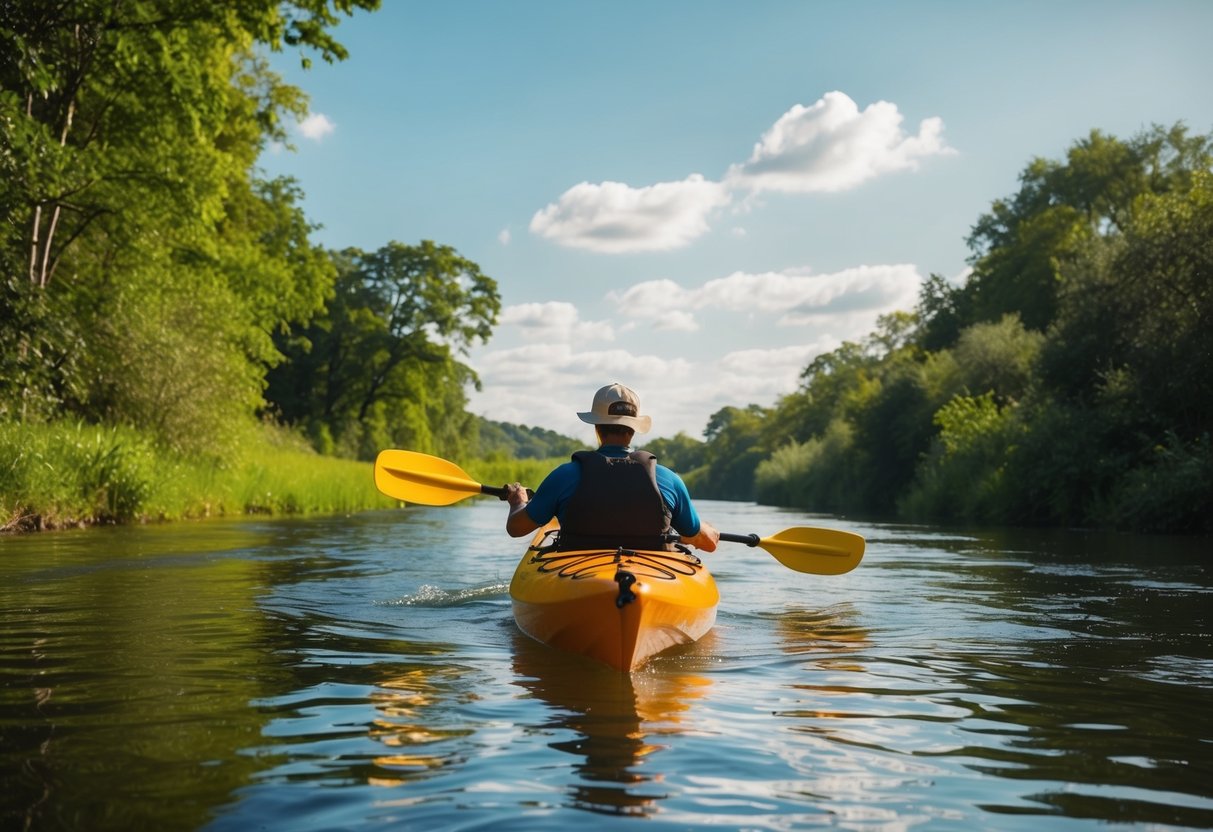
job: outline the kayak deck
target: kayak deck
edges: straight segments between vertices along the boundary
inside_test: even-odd
[[[538,532],[516,570],[510,588],[515,620],[522,631],[540,642],[601,661],[621,671],[631,671],[664,649],[698,640],[714,626],[719,595],[715,581],[700,559],[689,551],[643,551],[623,549],[604,549],[564,552],[555,552],[556,525],[551,524]]]

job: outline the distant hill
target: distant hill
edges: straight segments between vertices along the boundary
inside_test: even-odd
[[[498,454],[513,459],[544,459],[570,456],[573,452],[587,448],[587,443],[542,428],[492,421],[477,416],[479,432],[479,456],[486,459]]]

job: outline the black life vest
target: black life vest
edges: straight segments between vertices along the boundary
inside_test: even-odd
[[[665,536],[670,533],[672,513],[663,500],[656,481],[656,456],[644,451],[635,451],[624,457],[608,457],[595,451],[579,451],[571,457],[580,465],[580,481],[563,512],[558,548],[562,551],[620,547],[632,549],[663,550],[673,548]]]

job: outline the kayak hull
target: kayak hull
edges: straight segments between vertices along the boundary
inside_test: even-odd
[[[674,646],[691,643],[705,635],[714,625],[719,595],[713,576],[695,555],[684,552],[616,550],[554,551],[549,544],[555,539],[553,525],[538,532],[514,573],[510,590],[515,619],[520,630],[540,642],[597,660],[626,673],[639,667],[656,654]]]

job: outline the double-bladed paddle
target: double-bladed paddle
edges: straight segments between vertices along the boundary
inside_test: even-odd
[[[479,493],[505,499],[508,491],[504,486],[489,486],[476,482],[455,463],[424,453],[395,449],[382,451],[376,459],[374,473],[376,486],[385,495],[401,501],[433,506],[450,505]],[[861,562],[865,547],[864,537],[854,533],[828,528],[792,527],[764,539],[753,533],[748,535],[721,533],[719,539],[764,549],[789,569],[809,574],[836,575],[850,571]]]

